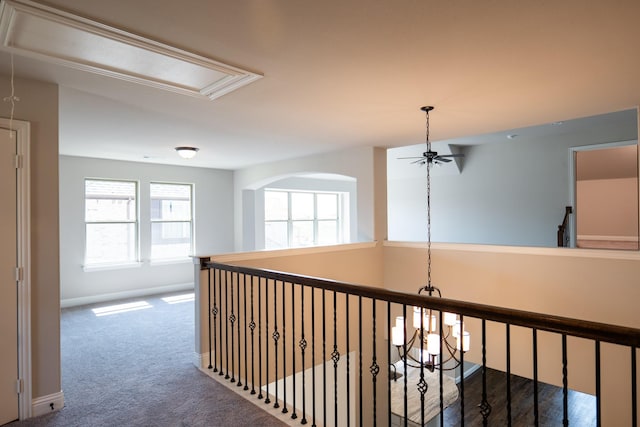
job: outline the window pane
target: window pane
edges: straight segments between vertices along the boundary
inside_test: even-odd
[[[314,193],[291,193],[291,219],[295,220],[299,220],[314,219]]]
[[[265,220],[269,221],[280,220],[288,220],[288,192],[269,191],[265,191],[264,195],[265,197]]]
[[[100,180],[85,180],[85,218],[87,222],[104,221],[136,221],[136,182],[131,182]]]
[[[173,221],[171,220],[186,221],[191,221],[191,186],[182,184],[166,184],[150,183],[151,205],[151,219],[156,220]]]
[[[309,246],[314,244],[313,221],[292,221],[292,229],[291,246]]]
[[[318,236],[317,240],[319,245],[323,245],[334,244],[338,243],[338,237],[337,233],[338,227],[337,221],[326,221],[318,221]]]
[[[151,246],[151,255],[152,259],[181,258],[191,256],[191,222],[157,222],[151,224],[152,239]]]
[[[288,247],[287,222],[265,222],[265,248],[270,249],[284,248]]]
[[[106,224],[92,224],[86,224],[86,264],[114,263],[135,262],[137,258],[136,253],[136,228],[134,223]]]
[[[337,194],[326,194],[319,193],[317,196],[317,219],[338,219],[338,198]]]

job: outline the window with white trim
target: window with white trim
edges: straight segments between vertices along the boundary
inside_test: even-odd
[[[326,245],[342,243],[345,235],[343,219],[344,194],[335,192],[312,192],[268,189],[264,191],[265,211],[265,249],[271,249],[320,245]]]
[[[138,261],[138,231],[137,182],[96,179],[85,179],[85,265],[112,264],[132,263]]]
[[[151,259],[156,260],[185,258],[192,255],[193,239],[192,194],[193,188],[191,184],[150,183],[151,253]]]

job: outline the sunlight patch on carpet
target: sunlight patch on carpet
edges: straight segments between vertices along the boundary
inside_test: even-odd
[[[169,304],[173,304],[186,302],[190,302],[194,301],[194,293],[189,293],[187,294],[180,295],[165,297],[161,298],[163,301]]]
[[[154,307],[146,301],[139,301],[137,302],[128,303],[106,306],[92,309],[93,313],[98,317],[102,316],[122,313],[132,311],[145,309]]]

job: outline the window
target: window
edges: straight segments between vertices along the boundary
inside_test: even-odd
[[[277,190],[265,190],[265,248],[270,249],[318,245],[325,245],[341,243],[345,234],[343,227],[341,211],[343,206],[342,199],[346,196],[341,193],[335,193],[325,192],[321,193]]]
[[[151,233],[151,260],[183,258],[192,255],[192,186],[187,184],[150,183]]]
[[[85,260],[85,265],[100,264],[111,264],[137,262],[138,257],[137,237],[138,233],[137,198],[137,183],[132,181],[121,181],[90,179],[85,179],[85,227],[86,231]]]

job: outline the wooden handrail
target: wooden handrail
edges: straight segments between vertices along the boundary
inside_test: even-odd
[[[543,314],[488,305],[408,293],[314,277],[294,274],[278,271],[231,265],[214,262],[207,262],[203,265],[208,268],[213,268],[258,277],[333,291],[411,306],[426,307],[445,312],[451,312],[467,316],[504,323],[604,342],[635,347],[640,347],[640,329],[607,324],[552,315]]]
[[[572,212],[572,206],[566,206],[565,210],[565,214],[562,223],[558,226],[557,239],[557,243],[558,247],[563,247],[568,246],[565,237],[566,231],[568,226],[569,216]]]

